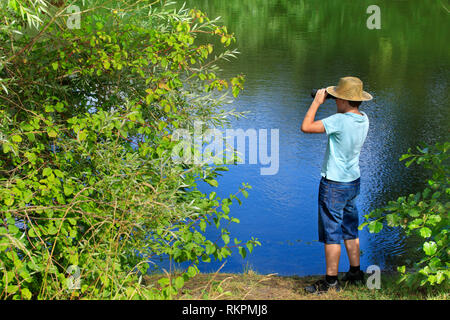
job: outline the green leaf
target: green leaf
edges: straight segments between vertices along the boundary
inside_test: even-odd
[[[386,215],[386,219],[388,226],[394,227],[398,225],[400,221],[400,217],[396,214],[388,214]]]
[[[408,224],[408,227],[410,230],[418,228],[423,224],[423,219],[419,218],[418,218],[416,219],[415,219]]]
[[[4,199],[4,203],[8,206],[12,206],[12,205],[14,202],[14,196],[10,195]]]
[[[47,167],[45,168],[44,168],[43,172],[43,176],[50,176],[52,173],[52,169]]]
[[[436,275],[436,280],[437,284],[438,284],[442,283],[445,279],[445,276],[443,272],[441,271],[439,271]]]
[[[14,224],[10,224],[8,227],[8,232],[13,235],[17,234],[18,232],[19,234],[20,229],[15,225]]]
[[[53,224],[49,226],[47,230],[48,234],[53,235],[55,235],[58,231],[58,230]]]
[[[191,266],[188,269],[187,273],[190,278],[194,277],[197,273],[197,271],[195,267]]]
[[[230,255],[231,255],[230,249],[229,251],[226,247],[221,248],[221,251],[220,251],[223,258],[225,258]]]
[[[7,143],[3,143],[2,147],[3,149],[3,151],[5,154],[11,151],[11,148],[9,144]]]
[[[239,87],[235,86],[232,88],[232,93],[235,98],[239,95],[240,89]]]
[[[434,275],[429,275],[428,278],[428,280],[432,286],[436,281],[436,276]]]
[[[230,242],[230,238],[228,234],[222,234],[222,239],[226,245]]]
[[[73,186],[68,185],[64,185],[64,193],[66,196],[70,196],[73,192],[74,190]]]
[[[224,203],[221,207],[224,213],[227,214],[231,211],[230,210],[228,204]]]
[[[39,230],[35,228],[32,228],[28,230],[28,233],[29,237],[36,237],[41,235]]]
[[[431,236],[431,231],[430,229],[426,227],[422,227],[419,231],[421,236],[424,238],[427,238]]]
[[[162,278],[158,280],[158,282],[161,286],[162,287],[166,286],[170,284],[170,280],[167,278]]]
[[[408,211],[408,214],[412,217],[418,217],[419,215],[419,210],[415,209],[412,209]]]
[[[58,62],[53,62],[52,65],[53,69],[56,71],[58,68]]]
[[[167,123],[163,121],[160,121],[158,124],[158,128],[161,132],[167,125]]]
[[[7,290],[7,294],[8,293],[12,294],[18,291],[18,286],[16,285],[9,285]]]
[[[215,252],[216,250],[216,249],[215,245],[211,244],[212,243],[207,243],[205,247],[206,253],[207,254],[209,255]]]
[[[79,131],[78,134],[78,138],[80,142],[84,140],[86,139],[84,138],[86,138],[88,134],[86,130],[81,130],[83,131]]]
[[[239,252],[243,259],[247,258],[246,257],[247,252],[245,248],[243,247],[239,247]]]
[[[47,133],[49,137],[54,138],[57,136],[57,130],[56,132],[55,128],[49,127],[47,129]]]
[[[65,176],[64,175],[63,172],[58,169],[56,169],[53,171],[56,176],[61,178]]]
[[[12,141],[18,143],[22,142],[22,139],[20,135],[13,135],[12,137]]]
[[[149,106],[154,100],[154,95],[152,94],[148,94],[146,97],[146,102]]]
[[[27,300],[30,300],[32,296],[32,294],[28,288],[22,288],[21,291],[22,296]]]
[[[37,159],[37,157],[35,153],[26,152],[25,155],[25,156],[32,164],[36,164],[35,163]]]
[[[368,226],[369,232],[372,233],[377,233],[381,231],[383,227],[383,224],[381,222],[377,221],[371,221]]]
[[[426,224],[429,225],[434,226],[438,223],[441,222],[442,219],[440,215],[430,215],[426,221]]]
[[[205,179],[204,181],[208,183],[210,185],[214,187],[218,187],[218,182],[216,180],[212,179]]]
[[[166,104],[164,107],[164,112],[169,113],[171,108],[170,104]]]
[[[411,158],[413,159],[407,161],[405,164],[406,167],[409,167],[415,160],[415,158]]]
[[[35,140],[35,134],[33,133],[26,133],[26,135],[30,142],[34,142]]]
[[[174,280],[174,284],[177,289],[181,289],[183,287],[184,283],[184,279],[182,277],[178,277]]]
[[[435,254],[437,250],[437,246],[435,242],[433,241],[428,241],[430,242],[425,242],[423,245],[423,251],[424,251],[426,255],[430,256]]]
[[[423,192],[422,197],[424,198],[422,199],[426,199],[429,195],[431,191],[429,188],[426,188]]]
[[[358,228],[358,230],[361,230],[359,231],[363,230],[364,227],[370,223],[367,222],[365,222],[361,224]]]
[[[59,112],[65,111],[64,110],[64,104],[60,102],[57,102],[56,106],[55,104],[55,109]]]
[[[399,161],[402,161],[412,156],[413,155],[407,154],[403,154],[399,159]]]
[[[441,193],[438,191],[434,193],[433,192],[432,199],[436,199],[440,197]]]
[[[8,2],[8,6],[14,10],[15,11],[17,11],[18,10],[17,5],[17,4],[16,0],[9,0]]]

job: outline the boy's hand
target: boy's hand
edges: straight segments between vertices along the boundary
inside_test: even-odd
[[[324,103],[327,95],[326,89],[322,88],[324,89],[319,89],[316,94],[315,97],[314,101],[318,103],[320,105]]]

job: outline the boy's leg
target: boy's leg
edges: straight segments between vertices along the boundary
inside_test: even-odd
[[[338,272],[338,267],[341,249],[340,244],[342,237],[341,225],[342,221],[342,211],[344,204],[340,209],[335,207],[336,202],[333,196],[335,185],[331,185],[322,178],[319,188],[319,200],[318,221],[319,241],[324,243],[326,266],[326,274],[325,279],[318,281],[311,285],[304,288],[307,293],[318,293],[326,291],[332,288],[338,291],[340,290],[339,282],[337,278]]]
[[[358,233],[359,219],[359,215],[356,203],[357,196],[359,195],[360,184],[358,180],[353,189],[351,193],[353,193],[352,197],[346,204],[343,211],[343,219],[342,230],[343,234],[344,242],[351,267],[360,267],[360,249]]]
[[[326,275],[329,276],[337,276],[338,274],[338,268],[340,257],[341,249],[341,245],[339,244],[325,244],[325,248],[326,268]]]
[[[340,287],[337,275],[338,275],[338,267],[340,256],[341,249],[340,244],[325,244],[326,272],[325,279],[317,281],[313,284],[304,288],[306,292],[311,293],[318,293],[325,292],[332,288],[337,291],[340,291]]]
[[[355,238],[357,239],[345,240],[344,241],[351,268],[352,267],[356,267],[360,266],[360,251],[359,238]]]
[[[342,230],[343,209],[346,203],[346,197],[345,186],[344,188],[339,184],[327,182],[328,181],[322,178],[319,190],[319,240],[325,244],[326,275],[328,279],[331,275],[333,277],[337,277],[341,250]]]
[[[349,201],[344,209],[343,225],[342,226],[344,238],[344,242],[349,260],[350,264],[350,270],[346,273],[342,279],[344,281],[349,281],[353,283],[358,282],[364,282],[364,273],[360,269],[360,246],[358,234],[359,216],[356,204],[356,199],[359,194],[359,181],[355,187],[355,194],[353,198]]]
[[[350,264],[350,270],[345,274],[341,280],[345,282],[358,283],[364,283],[364,273],[360,269],[360,253],[359,238],[355,238],[357,239],[352,239],[344,240],[345,245],[349,260]]]

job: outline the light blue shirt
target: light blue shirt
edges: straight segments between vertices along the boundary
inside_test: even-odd
[[[324,126],[328,137],[328,141],[324,161],[322,166],[321,175],[330,180],[341,182],[350,182],[360,178],[359,158],[361,149],[366,138],[369,126],[369,121],[367,115],[363,112],[360,113],[364,115],[347,112],[349,113],[337,113],[322,120]]]

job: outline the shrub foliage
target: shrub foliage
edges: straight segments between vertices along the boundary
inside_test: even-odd
[[[241,193],[246,197],[249,186],[245,184],[234,194],[222,199],[214,192],[205,195],[196,187],[201,180],[217,187],[217,175],[228,168],[218,165],[177,163],[171,155],[176,143],[170,136],[176,128],[186,128],[193,133],[193,120],[201,120],[205,126],[224,125],[229,117],[241,115],[224,107],[231,93],[236,97],[244,84],[242,74],[230,79],[220,79],[217,62],[235,56],[236,50],[229,49],[235,38],[226,29],[197,9],[174,9],[173,5],[157,1],[85,1],[9,0],[0,2],[0,142],[0,297],[4,299],[132,299],[137,298],[156,299],[173,297],[186,281],[198,273],[198,262],[227,258],[235,246],[243,256],[259,243],[256,239],[231,241],[227,225],[240,222],[230,215],[229,207]],[[177,262],[189,262],[181,276],[162,278],[158,287],[145,286],[141,279],[150,266],[158,266],[160,257],[168,257]],[[206,227],[218,227],[220,237],[214,241],[205,238]]]
[[[421,192],[400,197],[394,201],[390,201],[386,207],[375,210],[365,216],[365,221],[359,228],[367,227],[371,233],[377,233],[382,230],[384,223],[391,227],[400,227],[405,230],[408,239],[414,240],[419,258],[410,266],[399,266],[398,270],[401,274],[400,282],[406,282],[412,289],[421,286],[432,287],[440,285],[450,285],[449,256],[450,252],[448,235],[450,223],[449,216],[450,203],[449,198],[450,191],[449,184],[449,154],[450,142],[436,144],[432,146],[420,146],[415,153],[410,149],[399,160],[407,160],[406,164],[407,168],[414,163],[428,169],[431,175],[428,181],[428,187]]]

